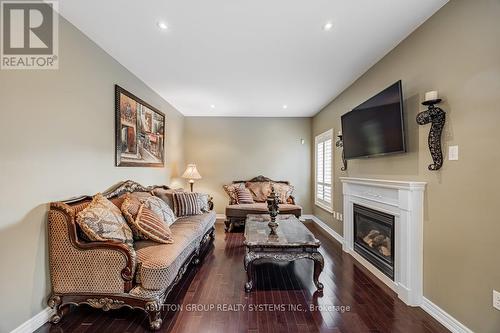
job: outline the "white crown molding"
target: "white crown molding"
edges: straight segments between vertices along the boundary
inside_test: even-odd
[[[438,306],[428,299],[424,297],[422,303],[421,308],[434,318],[453,333],[475,333],[452,316]]]
[[[50,308],[48,307],[43,310],[31,318],[29,319],[13,330],[12,329],[11,333],[31,333],[38,329],[39,328],[47,322],[53,314],[55,312]]]

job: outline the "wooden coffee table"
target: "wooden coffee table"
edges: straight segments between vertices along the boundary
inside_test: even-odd
[[[248,281],[245,285],[245,291],[250,292],[254,286],[253,274],[254,276],[254,263],[261,261],[291,262],[300,259],[310,259],[314,261],[313,281],[319,291],[323,291],[323,284],[319,282],[319,278],[324,266],[324,257],[317,251],[321,244],[308,229],[293,215],[279,215],[276,219],[279,224],[277,231],[277,235],[270,235],[270,229],[267,224],[270,220],[270,215],[255,215],[249,214],[245,223],[245,238],[246,254],[244,258],[244,267],[247,273]]]

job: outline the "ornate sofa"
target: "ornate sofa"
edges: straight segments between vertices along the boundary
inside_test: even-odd
[[[93,242],[84,241],[81,235],[81,231],[75,221],[76,214],[87,206],[92,199],[89,195],[61,202],[51,203],[48,215],[48,235],[50,274],[52,291],[47,304],[56,311],[51,319],[51,323],[58,323],[66,312],[70,304],[77,305],[85,304],[106,311],[123,307],[142,309],[148,313],[150,328],[157,331],[162,325],[161,311],[164,300],[186,271],[190,263],[198,264],[202,256],[209,248],[215,237],[214,226],[216,216],[213,211],[204,214],[180,218],[170,227],[175,240],[173,244],[161,244],[145,240],[135,241],[133,248],[117,241]],[[146,192],[151,193],[159,189],[169,189],[165,186],[144,187],[132,181],[126,181],[105,192],[102,195],[118,206],[122,204],[125,193]]]
[[[226,232],[230,232],[236,227],[244,226],[247,214],[266,214],[268,210],[266,202],[257,202],[250,204],[240,204],[236,202],[235,198],[229,195],[229,204],[225,210],[226,217],[225,224],[225,228]],[[279,203],[279,210],[280,214],[289,214],[297,216],[295,217],[300,217],[302,213],[302,207],[295,203],[295,199],[292,195],[288,195],[285,202]],[[274,184],[283,184],[290,185],[288,181],[275,181],[262,175],[246,181],[233,181],[231,185],[237,185],[244,186],[248,183],[263,184],[269,183]]]

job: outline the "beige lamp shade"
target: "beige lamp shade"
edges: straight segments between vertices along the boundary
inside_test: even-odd
[[[182,176],[182,178],[190,179],[192,180],[196,179],[200,179],[202,178],[200,174],[197,169],[196,164],[188,164],[188,165],[185,171]]]

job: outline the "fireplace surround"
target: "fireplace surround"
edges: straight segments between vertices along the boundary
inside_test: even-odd
[[[344,213],[343,228],[344,237],[343,250],[351,255],[360,263],[373,273],[376,277],[395,291],[400,299],[408,305],[418,306],[422,303],[423,285],[423,204],[424,192],[426,183],[411,181],[399,181],[357,178],[349,177],[340,177],[343,187],[343,209]],[[354,209],[355,205],[361,206],[394,217],[391,252],[393,250],[393,279],[355,250],[355,236]]]

